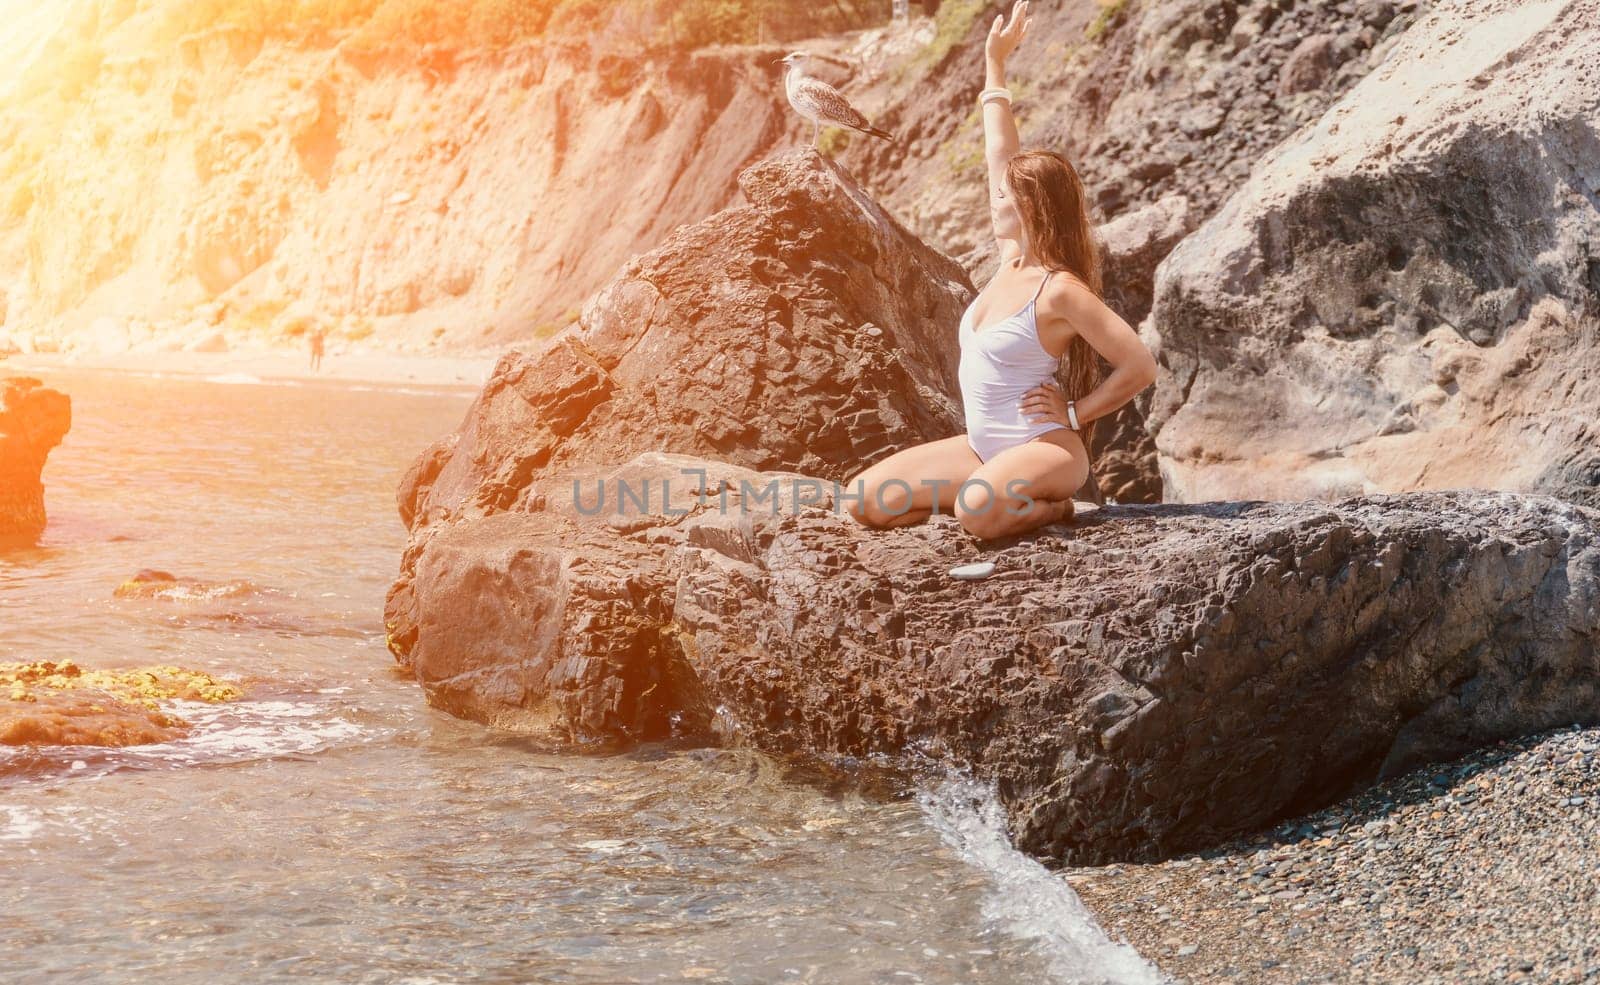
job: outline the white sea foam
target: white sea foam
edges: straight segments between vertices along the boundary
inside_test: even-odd
[[[0,805],[0,842],[31,842],[47,832],[54,836],[65,834],[82,843],[92,842],[99,833],[95,829],[100,819],[94,811],[75,805],[59,805],[45,809],[12,805]],[[126,844],[119,839],[112,839],[119,844]]]
[[[1053,980],[1064,985],[1161,985],[1168,980],[1130,946],[1111,940],[1065,881],[1013,847],[1007,834],[1003,810],[993,789],[964,777],[953,777],[931,789],[924,788],[917,797],[921,808],[941,837],[967,863],[988,874],[993,885],[983,904],[983,917],[1016,938],[1032,941],[1048,962]]]
[[[391,394],[430,396],[455,396],[470,384],[463,381],[445,381],[428,388],[411,387],[389,384],[377,385],[352,384],[341,386],[345,390],[353,392],[381,392]],[[340,386],[337,381],[330,380],[328,386]]]
[[[204,762],[231,761],[315,752],[363,735],[362,726],[330,715],[327,706],[284,700],[260,700],[213,704],[181,701],[173,703],[173,711],[195,727],[189,735],[172,742],[129,748],[130,758],[158,759],[171,762]]]
[[[37,811],[23,807],[0,805],[0,812],[4,813],[5,819],[0,822],[0,842],[11,841],[29,841],[45,826],[42,817]]]
[[[208,382],[230,384],[262,384],[266,382],[259,376],[252,374],[240,372],[231,372],[222,374],[210,375],[203,378]]]

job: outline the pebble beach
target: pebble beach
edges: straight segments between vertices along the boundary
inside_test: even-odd
[[[1503,742],[1451,763],[1437,764],[1381,783],[1343,803],[1202,854],[1157,864],[1063,869],[1064,876],[1112,936],[1125,939],[1179,983],[1473,983],[1484,982],[1600,983],[1600,728],[1573,727]]]

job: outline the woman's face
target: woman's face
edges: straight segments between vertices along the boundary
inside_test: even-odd
[[[991,218],[996,237],[1014,239],[1020,241],[1024,237],[1020,211],[1017,209],[1007,176],[1002,175],[998,188],[991,196]]]

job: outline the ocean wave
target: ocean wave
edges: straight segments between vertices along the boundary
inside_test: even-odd
[[[1111,940],[1069,885],[1034,859],[1015,849],[1007,833],[1004,813],[994,789],[964,776],[952,775],[943,782],[918,792],[918,802],[933,827],[962,860],[987,874],[993,884],[983,903],[983,917],[1015,938],[1032,942],[1047,962],[1053,980],[1064,985],[1164,985],[1168,980],[1129,945]]]

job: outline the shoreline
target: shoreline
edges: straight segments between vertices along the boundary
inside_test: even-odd
[[[1545,982],[1600,983],[1600,727],[1569,726],[1499,743],[1386,781],[1329,807],[1217,848],[1163,862],[1067,868],[1059,872],[1113,938],[1126,941],[1180,985],[1207,983],[1386,983]]]
[[[0,375],[37,375],[41,373],[84,370],[207,379],[225,375],[236,379],[217,382],[262,383],[329,383],[414,386],[443,389],[479,391],[499,357],[499,352],[461,356],[416,355],[378,351],[324,354],[320,370],[310,370],[308,353],[300,350],[266,349],[238,349],[219,353],[175,351],[106,353],[18,353],[0,357]]]

